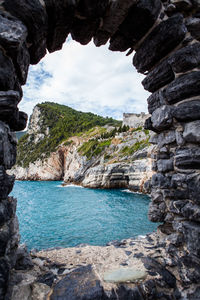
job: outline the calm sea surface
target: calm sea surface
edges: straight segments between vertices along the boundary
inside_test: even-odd
[[[156,229],[157,225],[149,221],[147,217],[148,206],[150,200],[149,196],[132,193],[127,190],[121,190],[111,189],[113,190],[87,189],[74,186],[62,187],[60,182],[56,181],[46,182],[16,181],[12,195],[18,198],[18,204],[17,213],[20,225],[21,241],[26,243],[29,249],[34,248],[40,249],[58,246],[67,247],[75,246],[82,243],[87,243],[93,245],[104,245],[108,242],[117,239],[122,239],[146,234]]]

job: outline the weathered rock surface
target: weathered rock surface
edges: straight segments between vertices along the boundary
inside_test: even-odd
[[[158,25],[154,29],[147,37],[141,45],[137,51],[133,59],[133,64],[138,71],[142,73],[151,69],[155,64],[159,62],[160,59],[164,57],[170,52],[184,39],[186,32],[186,28],[183,22],[183,17],[180,15],[176,15],[163,22]],[[148,55],[145,54],[148,53]]]
[[[163,95],[166,100],[171,104],[173,104],[181,101],[182,100],[192,97],[197,96],[200,94],[200,71],[195,71],[188,74],[182,75],[169,84],[165,90],[163,91]]]

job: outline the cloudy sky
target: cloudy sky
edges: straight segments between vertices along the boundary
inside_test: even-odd
[[[62,50],[46,56],[38,65],[30,67],[27,83],[23,88],[24,96],[19,108],[30,115],[34,106],[38,103],[49,101],[60,103],[85,112],[91,112],[105,116],[112,116],[113,118],[122,119],[123,112],[130,112],[139,113],[143,111],[147,112],[147,106],[146,101],[148,94],[143,88],[141,84],[143,76],[137,73],[132,64],[132,59],[133,55],[126,57],[124,53],[113,52],[109,51],[107,45],[99,48],[95,47],[92,42],[86,46],[83,46],[69,39],[64,45]]]

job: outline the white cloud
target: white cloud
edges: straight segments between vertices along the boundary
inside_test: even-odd
[[[147,111],[147,107],[146,100],[149,94],[143,88],[141,82],[144,76],[137,73],[132,64],[132,56],[125,57],[125,53],[112,52],[107,49],[107,46],[97,48],[91,43],[86,46],[83,46],[69,39],[64,45],[61,51],[49,54],[37,65],[30,68],[27,84],[24,88],[24,98],[20,105],[20,109],[25,111],[30,114],[33,108],[38,102],[51,101],[67,105],[79,110],[85,111],[89,111],[106,116],[106,115],[121,119],[123,112],[133,112],[138,113],[142,111]]]

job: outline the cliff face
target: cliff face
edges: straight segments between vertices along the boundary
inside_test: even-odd
[[[140,192],[148,192],[148,187],[144,187],[144,183],[151,178],[152,174],[151,154],[154,148],[149,143],[150,132],[144,130],[140,127],[132,129],[105,125],[107,126],[95,126],[88,131],[69,138],[59,144],[54,152],[50,153],[49,157],[45,157],[43,152],[39,158],[25,166],[19,163],[9,172],[15,175],[17,180],[62,180],[67,184],[71,183],[93,188],[128,188]],[[43,117],[40,109],[36,106],[31,117],[26,139],[28,146],[31,142],[30,150],[33,148],[32,143],[37,147],[45,137],[50,140],[50,130],[48,126],[44,127]]]

